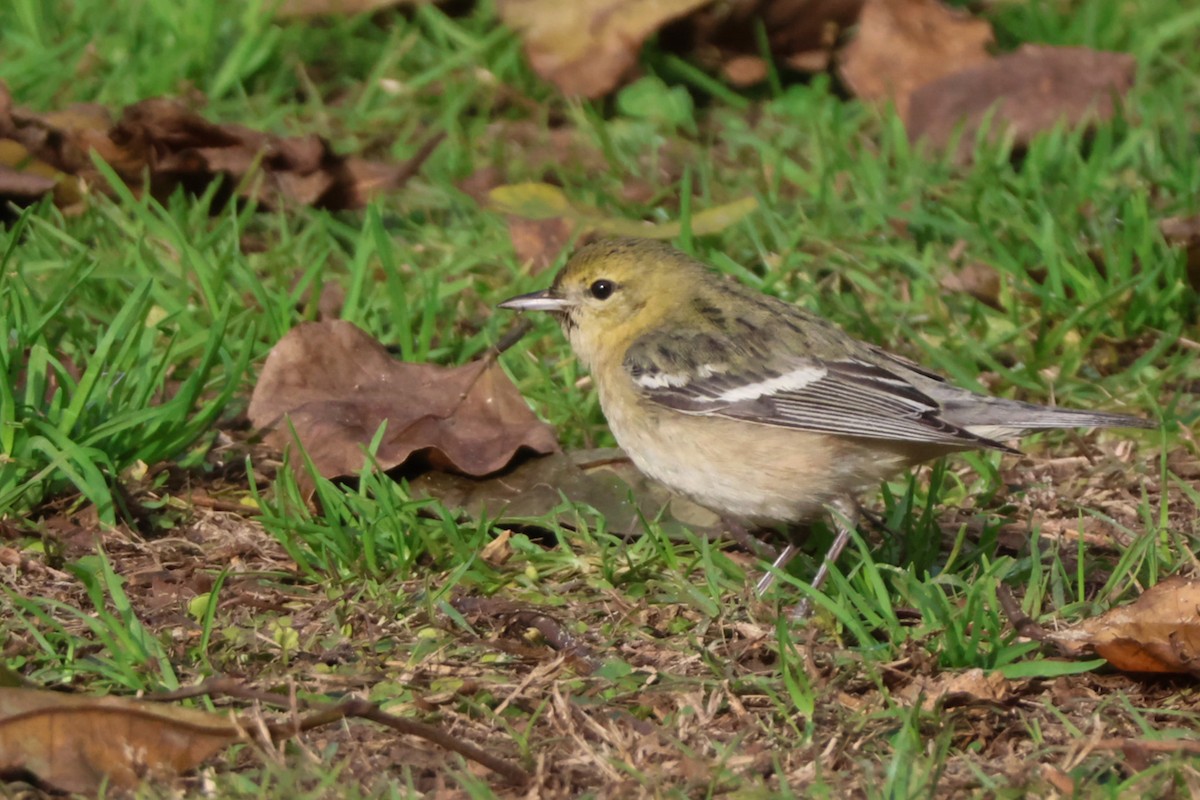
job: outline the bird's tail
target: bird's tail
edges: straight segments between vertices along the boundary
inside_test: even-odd
[[[996,439],[1010,438],[1026,432],[1044,429],[1115,427],[1154,428],[1158,424],[1153,420],[1117,413],[1058,408],[1010,400],[976,397],[955,399],[945,403],[944,418],[978,435]]]

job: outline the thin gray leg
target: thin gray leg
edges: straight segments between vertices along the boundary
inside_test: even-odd
[[[835,563],[849,542],[852,534],[856,528],[860,513],[857,502],[849,498],[832,502],[829,507],[836,531],[836,535],[811,583],[812,588],[820,590],[828,577],[831,565]],[[806,598],[792,609],[791,616],[793,620],[804,620],[811,614],[811,602]]]
[[[779,552],[772,565],[772,569],[767,571],[762,574],[756,584],[756,594],[761,597],[770,587],[773,583],[775,578],[775,571],[784,569],[787,565],[795,556],[799,552],[799,548],[789,543],[784,549]]]

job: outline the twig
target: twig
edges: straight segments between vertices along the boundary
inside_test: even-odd
[[[588,675],[599,667],[599,662],[588,646],[565,628],[557,619],[537,608],[495,598],[474,598],[464,597],[454,599],[451,605],[462,614],[497,618],[504,623],[507,631],[532,629],[537,631],[551,648],[562,653],[573,660],[576,669]]]
[[[205,508],[219,512],[232,513],[247,517],[260,515],[263,513],[262,509],[236,502],[218,499],[207,495],[193,493],[182,498],[191,505],[195,507]]]
[[[534,328],[533,321],[523,316],[515,325],[506,332],[491,350],[488,351],[488,357],[494,358],[505,352],[513,346],[528,333]]]
[[[1092,750],[1125,750],[1131,748],[1139,749],[1154,753],[1177,753],[1200,754],[1200,741],[1192,739],[1154,740],[1115,737],[1101,739],[1094,744]]]
[[[1057,644],[1048,632],[1040,625],[1022,611],[1011,590],[1008,586],[1001,584],[997,590],[997,595],[1004,613],[1019,634],[1035,641],[1052,644]]]
[[[267,729],[276,741],[347,718],[363,718],[386,726],[400,733],[421,738],[483,765],[495,772],[514,785],[525,785],[529,780],[529,775],[518,766],[487,752],[436,727],[390,714],[364,699],[352,698],[338,704],[321,707],[306,716],[266,724]],[[295,710],[296,704],[293,698],[284,695],[253,689],[234,679],[218,676],[207,680],[196,686],[146,696],[144,699],[159,702],[179,700],[205,695],[230,697],[250,700],[268,705]]]

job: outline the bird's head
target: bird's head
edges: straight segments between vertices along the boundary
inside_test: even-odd
[[[499,307],[524,311],[547,311],[556,316],[579,358],[592,368],[601,352],[620,355],[628,344],[644,333],[660,326],[681,308],[709,277],[708,271],[698,262],[667,244],[655,240],[615,239],[586,245],[575,253],[548,289],[512,298],[501,303]]]

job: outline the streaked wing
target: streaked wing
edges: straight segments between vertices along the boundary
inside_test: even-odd
[[[942,406],[903,377],[900,370],[893,371],[864,359],[829,360],[810,358],[779,359],[766,352],[762,342],[735,346],[728,339],[706,332],[702,343],[684,334],[656,335],[634,342],[623,363],[639,393],[656,403],[684,413],[707,414],[789,428],[858,437],[1009,450],[1004,445],[976,435],[941,418]]]

